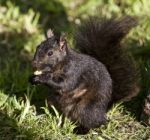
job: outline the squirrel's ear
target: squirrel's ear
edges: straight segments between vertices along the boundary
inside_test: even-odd
[[[53,31],[50,29],[49,28],[46,34],[46,37],[49,38],[53,37],[54,35]]]
[[[67,43],[65,34],[63,34],[65,33],[61,34],[59,43],[60,47],[60,49],[61,51],[67,48]]]

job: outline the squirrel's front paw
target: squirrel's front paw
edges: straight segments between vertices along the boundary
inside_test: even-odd
[[[41,81],[39,76],[33,75],[29,77],[29,82],[33,85],[39,84],[43,81]]]

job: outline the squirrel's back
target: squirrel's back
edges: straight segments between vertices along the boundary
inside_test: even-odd
[[[132,27],[136,26],[137,22],[136,18],[128,16],[126,16],[126,17],[118,19],[111,19],[107,20],[94,17],[90,18],[81,25],[78,28],[75,34],[74,38],[75,42],[75,46],[80,52],[91,56],[95,58],[104,64],[108,70],[110,74],[113,81],[113,88],[112,101],[116,101],[122,99],[127,99],[137,95],[138,91],[138,72],[134,61],[131,57],[121,45],[121,41],[130,30]]]

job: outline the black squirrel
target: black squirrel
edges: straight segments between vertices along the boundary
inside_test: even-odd
[[[89,131],[89,129],[98,127],[102,124],[105,124],[107,121],[106,117],[106,113],[110,104],[119,100],[125,100],[137,95],[138,91],[138,72],[134,61],[128,54],[123,46],[122,47],[121,41],[129,31],[132,27],[136,26],[137,22],[136,18],[128,16],[122,18],[116,19],[107,19],[95,17],[90,18],[77,28],[74,37],[75,44],[75,48],[80,51],[80,53],[70,48],[64,35],[57,37],[50,29],[47,34],[47,39],[40,44],[37,48],[34,57],[33,62],[33,66],[36,71],[35,71],[34,75],[30,78],[30,82],[34,84],[44,84],[55,89],[56,92],[50,100],[51,105],[52,104],[66,116],[74,122],[78,122],[79,126],[75,131],[78,133],[85,133]]]

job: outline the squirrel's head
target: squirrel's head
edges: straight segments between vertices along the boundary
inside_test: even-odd
[[[60,63],[64,61],[67,55],[67,43],[64,35],[62,35],[58,38],[56,37],[52,31],[53,30],[48,30],[47,35],[47,37],[45,41],[44,41],[39,45],[37,47],[34,57],[33,62],[33,66],[35,70],[43,72],[47,72],[51,70],[53,68]]]

